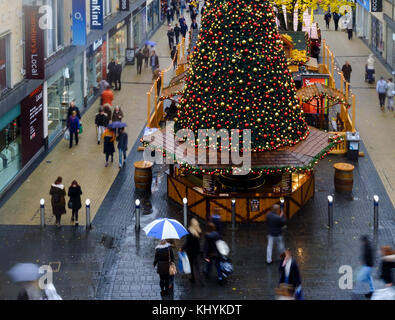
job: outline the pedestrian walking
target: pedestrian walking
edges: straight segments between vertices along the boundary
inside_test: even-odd
[[[183,13],[186,8],[186,2],[185,0],[181,0],[180,2],[181,16],[183,16]]]
[[[279,269],[280,275],[280,284],[287,284],[292,286],[294,294],[296,300],[303,300],[303,295],[301,282],[301,278],[299,268],[295,259],[293,258],[291,250],[288,247],[283,254]]]
[[[177,67],[178,60],[177,62],[178,55],[178,51],[176,46],[173,46],[173,48],[171,52],[171,58],[173,61],[174,71]]]
[[[106,115],[107,119],[107,127],[110,122],[111,124],[112,119],[112,109],[110,104],[106,104],[103,106],[104,114]]]
[[[79,221],[78,214],[79,211],[82,207],[81,199],[82,191],[80,186],[76,180],[74,180],[69,188],[68,195],[70,199],[69,198],[68,206],[72,211],[72,215],[71,222],[74,223],[75,221],[75,226],[79,225],[78,219]]]
[[[150,63],[152,70],[153,75],[155,72],[159,67],[159,57],[157,56],[155,51],[153,51],[150,59]]]
[[[333,14],[333,18],[335,27],[335,31],[337,31],[338,30],[339,22],[341,16],[338,12],[334,12]]]
[[[383,112],[384,111],[386,95],[387,95],[387,83],[384,79],[384,77],[381,77],[379,81],[377,82],[376,86],[376,90],[378,94],[380,106],[380,108]]]
[[[169,295],[169,281],[170,273],[169,271],[171,263],[174,263],[174,254],[169,243],[165,240],[162,240],[155,250],[155,257],[153,265],[155,268],[157,265],[157,272],[160,276],[160,280],[161,296],[165,296]]]
[[[142,52],[140,51],[142,50],[139,50],[136,55],[137,67],[137,74],[141,74],[142,72],[142,70],[143,62],[145,58]]]
[[[179,40],[181,31],[181,29],[178,25],[178,23],[176,23],[174,28],[174,32],[176,43],[177,46],[179,44]]]
[[[116,106],[113,113],[112,117],[112,121],[113,123],[116,122],[122,122],[123,118],[124,118],[124,114],[120,107],[121,106]]]
[[[124,128],[121,128],[120,131],[119,136],[117,137],[119,156],[119,167],[120,169],[123,168],[126,163],[128,146],[128,134],[126,133]]]
[[[104,142],[104,149],[103,151],[106,157],[106,162],[105,167],[109,167],[109,160],[111,156],[111,162],[115,161],[114,160],[114,156],[115,150],[114,143],[116,139],[115,131],[109,128],[106,128],[106,129],[102,137],[102,138]]]
[[[97,133],[98,145],[100,145],[102,136],[105,130],[105,128],[109,125],[107,115],[105,114],[103,109],[101,108],[99,112],[96,116],[95,120],[95,124],[97,128]]]
[[[122,66],[118,60],[117,61],[114,70],[115,89],[115,90],[120,91],[121,91],[121,87],[122,85],[121,81],[122,73]]]
[[[62,183],[62,177],[58,177],[54,184],[52,184],[49,194],[51,195],[51,202],[53,213],[56,219],[56,225],[59,229],[61,226],[61,216],[65,214],[66,214],[66,205],[65,198],[66,194],[64,185]]]
[[[67,118],[68,120],[72,115],[74,111],[77,113],[77,116],[80,120],[81,118],[81,114],[79,108],[76,106],[75,101],[74,99],[73,102],[72,100],[68,109]]]
[[[330,23],[332,16],[329,10],[328,10],[324,17],[326,24],[326,28],[329,29],[330,29]]]
[[[348,36],[348,40],[352,40],[353,34],[353,24],[352,17],[351,13],[347,13],[346,9],[345,11],[345,14],[347,18],[347,25],[346,25]]]
[[[357,280],[357,284],[359,288],[362,282],[369,282],[369,292],[364,296],[370,299],[372,295],[375,290],[374,285],[373,278],[371,274],[373,269],[374,262],[373,251],[368,237],[369,236],[365,235],[361,237],[362,251],[361,259],[362,261],[362,267],[358,275]]]
[[[388,111],[394,111],[394,95],[395,85],[392,78],[389,78],[387,82],[387,91],[386,95],[388,103],[387,105]]]
[[[110,86],[109,86],[103,91],[102,96],[102,104],[103,106],[107,104],[109,104],[111,107],[114,99],[114,95],[113,91],[112,91]]]
[[[197,16],[197,10],[194,6],[191,12],[190,11],[190,16],[192,21],[195,20],[196,20]]]
[[[148,46],[146,44],[143,49],[143,53],[142,51],[144,57],[145,63],[145,67],[148,68],[149,61],[150,55],[150,50]]]
[[[172,19],[174,16],[172,8],[169,5],[166,11],[167,17],[167,24],[170,25],[172,21]]]
[[[67,130],[68,128],[70,134],[69,147],[71,149],[73,145],[73,141],[75,137],[75,142],[77,146],[79,142],[79,132],[81,124],[79,119],[77,115],[77,111],[73,111],[71,116],[68,120],[67,125]]]
[[[102,96],[103,92],[107,89],[106,88],[110,86],[108,82],[106,80],[102,79],[99,83],[98,85],[100,96],[100,103],[101,107],[103,105],[103,101]]]
[[[206,263],[205,268],[203,273],[208,280],[211,267],[214,263],[217,273],[218,284],[223,285],[223,277],[220,262],[220,254],[218,251],[216,244],[218,240],[221,240],[221,236],[216,230],[215,223],[209,222],[207,226],[208,227],[208,231],[205,236],[204,252],[204,256]]]
[[[154,84],[156,80],[157,82],[157,90],[158,96],[160,95],[161,91],[162,79],[161,74],[161,70],[158,69],[154,71],[153,78],[152,77]]]
[[[318,63],[319,63],[319,59],[320,47],[318,41],[314,41],[313,43],[312,41],[311,50],[311,56],[314,58],[316,58]]]
[[[352,71],[352,68],[348,61],[346,61],[344,65],[342,67],[342,72],[345,79],[348,83],[350,83],[350,79]]]
[[[196,280],[203,284],[200,273],[200,258],[201,256],[200,239],[202,231],[200,227],[199,222],[194,218],[192,218],[188,229],[189,233],[186,237],[185,243],[180,251],[184,251],[187,255],[190,263],[191,269],[191,275],[190,282],[194,284]]]
[[[391,246],[382,246],[381,249],[381,256],[380,277],[384,282],[386,287],[392,287],[394,283],[392,274],[393,270],[395,267],[395,251],[393,250],[392,250]]]
[[[116,64],[114,59],[113,58],[109,64],[107,70],[108,68],[107,80],[110,85],[111,88],[113,88],[113,84],[115,81],[115,70]]]
[[[168,39],[168,43],[171,51],[174,45],[174,40],[175,34],[173,28],[169,27],[168,30],[167,35]]]
[[[222,218],[219,212],[217,212],[209,217],[209,222],[211,222],[215,225],[216,229],[216,230],[221,236],[221,238],[224,234],[224,229],[223,225]]]
[[[375,55],[371,54],[370,54],[367,60],[366,67],[365,66],[366,71],[365,80],[369,82],[369,83],[373,83],[375,80],[374,74],[375,72],[375,68],[374,63],[375,65],[375,59],[372,57]]]
[[[283,253],[285,249],[284,247],[284,243],[282,235],[282,229],[286,223],[286,219],[283,211],[280,206],[276,204],[272,208],[270,212],[268,213],[266,222],[268,227],[268,235],[267,258],[267,264],[272,264],[272,257],[273,245],[276,241],[278,250],[280,254],[279,257]]]
[[[198,29],[198,25],[196,21],[196,19],[191,20],[193,21],[191,25],[191,30],[197,30]]]

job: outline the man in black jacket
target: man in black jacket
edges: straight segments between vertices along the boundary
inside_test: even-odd
[[[374,282],[371,274],[374,265],[374,261],[373,252],[369,239],[367,235],[365,235],[361,237],[362,249],[362,254],[361,258],[362,262],[362,267],[358,276],[357,281],[358,283],[367,282],[369,283],[369,285],[370,290],[365,296],[370,299],[375,289],[374,288]]]
[[[205,237],[204,251],[204,255],[206,264],[203,274],[208,278],[211,267],[214,261],[217,270],[218,284],[222,285],[223,279],[220,262],[220,254],[218,251],[216,244],[218,240],[221,240],[221,236],[216,230],[214,223],[210,222],[208,224],[208,232]]]
[[[113,84],[115,80],[115,70],[116,64],[114,59],[112,59],[108,66],[108,70],[107,81],[110,85],[112,89],[113,88]]]
[[[95,123],[97,127],[98,139],[98,145],[100,145],[101,139],[106,127],[108,126],[108,119],[106,114],[105,114],[103,109],[100,109],[99,113],[97,114],[95,119]]]
[[[178,23],[176,23],[174,28],[174,32],[176,41],[176,45],[180,44],[179,43],[179,41],[181,30],[181,29],[178,25]]]
[[[140,74],[142,73],[142,69],[143,63],[144,58],[145,58],[142,52],[140,51],[142,50],[139,50],[136,55],[137,65],[137,73]]]
[[[122,65],[121,65],[118,60],[117,62],[114,69],[114,74],[115,86],[115,90],[121,91],[121,81],[122,69]]]
[[[282,229],[286,223],[286,219],[282,210],[280,206],[276,204],[272,208],[271,212],[267,216],[266,222],[268,227],[268,231],[269,235],[268,235],[267,258],[267,264],[272,264],[272,258],[273,244],[276,240],[278,249],[281,255],[285,251],[284,243],[282,235]]]

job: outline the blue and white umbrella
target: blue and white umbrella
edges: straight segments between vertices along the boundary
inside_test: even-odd
[[[188,234],[188,232],[181,223],[175,220],[164,218],[166,219],[161,219],[153,221],[143,229],[147,236],[162,240],[171,239],[180,239]]]

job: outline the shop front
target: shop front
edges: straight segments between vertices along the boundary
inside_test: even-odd
[[[128,43],[129,27],[130,23],[128,19],[119,24],[109,32],[109,60],[110,62],[113,58],[116,62],[117,59],[121,64],[125,63],[126,48],[129,48]]]
[[[391,66],[392,69],[395,69],[395,23],[390,20],[392,19],[386,19],[387,21],[386,26],[386,33],[387,37],[386,46],[386,59],[387,63]]]
[[[369,37],[370,23],[369,18],[370,20],[369,8],[370,10],[370,0],[357,0],[356,13],[356,28],[357,36],[366,39],[370,38]]]
[[[156,27],[159,25],[160,19],[160,0],[148,0],[147,3],[147,33],[148,35],[155,31]]]
[[[9,112],[0,118],[0,189],[1,193],[9,183],[18,173],[22,167],[21,144],[21,106],[19,103]]]
[[[145,3],[144,6],[138,9],[133,12],[133,46],[136,48],[141,48],[143,45],[146,38],[146,15],[147,9]]]
[[[99,90],[98,85],[100,81],[107,78],[107,44],[106,37],[104,36],[94,42],[94,44],[87,49],[86,53],[87,59],[86,58],[87,78],[87,100],[88,104],[95,100],[99,94]]]
[[[68,108],[71,101],[75,101],[75,103],[82,113],[84,106],[83,81],[83,54],[78,56],[70,63],[66,66],[62,68],[53,76],[47,81],[48,121],[48,132],[49,144],[63,131],[66,126]]]
[[[371,45],[373,49],[381,55],[383,55],[384,49],[384,45],[383,26],[383,22],[382,22],[374,16],[372,14],[371,19]]]

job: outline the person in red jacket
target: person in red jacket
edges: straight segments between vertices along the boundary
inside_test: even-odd
[[[112,106],[114,104],[112,104],[114,99],[114,95],[113,91],[112,91],[110,86],[107,86],[106,90],[103,91],[102,96],[102,105],[108,104]]]

